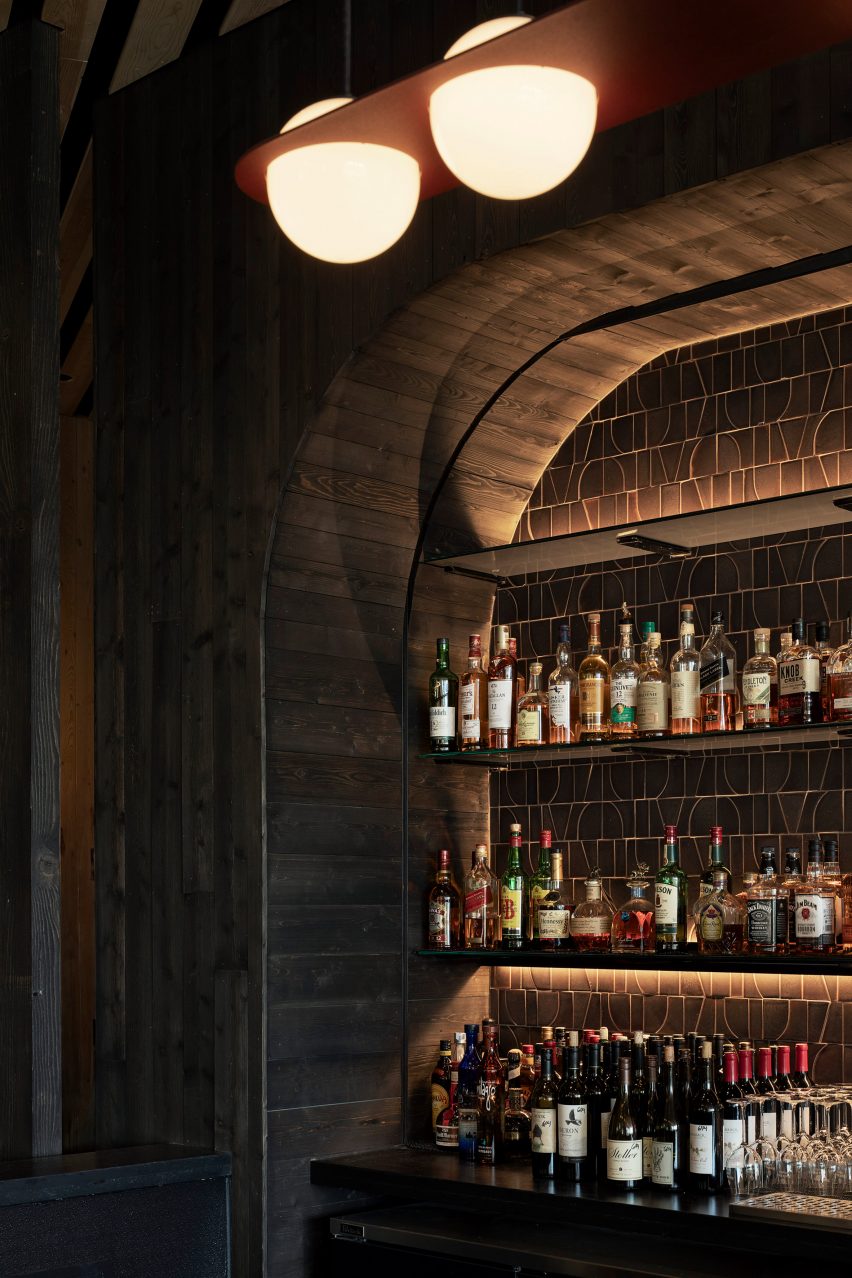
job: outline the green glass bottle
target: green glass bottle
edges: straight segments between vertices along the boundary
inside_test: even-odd
[[[666,825],[665,830],[664,858],[655,878],[656,953],[682,953],[686,951],[686,928],[688,879],[678,862],[677,827],[673,825]]]
[[[522,841],[521,824],[511,824],[510,829],[510,850],[508,864],[501,881],[502,948],[518,950],[524,947],[526,933],[527,893],[527,881],[522,869],[520,860]]]
[[[430,751],[436,753],[454,752],[457,748],[457,715],[459,684],[458,677],[449,667],[449,639],[441,636],[437,641],[437,656],[436,667],[429,680],[429,719]]]
[[[538,910],[541,901],[550,891],[552,878],[551,855],[552,832],[547,829],[540,832],[538,865],[533,875],[528,879],[528,903],[527,936],[534,946],[538,945],[540,938]]]

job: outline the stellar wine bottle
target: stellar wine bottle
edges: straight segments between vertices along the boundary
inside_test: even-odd
[[[619,1081],[618,1094],[610,1117],[607,1138],[607,1179],[617,1184],[620,1189],[632,1190],[641,1188],[643,1176],[642,1139],[631,1101],[631,1061],[629,1056],[623,1056],[619,1063]]]
[[[682,1187],[685,1176],[683,1145],[684,1128],[679,1118],[676,1087],[674,1046],[664,1046],[663,1053],[662,1094],[654,1129],[652,1147],[652,1184],[662,1190],[676,1190]]]
[[[712,1043],[704,1042],[701,1049],[698,1085],[691,1098],[689,1113],[689,1188],[697,1192],[713,1193],[722,1188],[725,1179],[722,1158],[722,1108],[713,1085]]]

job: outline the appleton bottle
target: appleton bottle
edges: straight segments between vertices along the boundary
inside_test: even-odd
[[[585,741],[607,741],[610,736],[610,667],[601,652],[600,629],[600,613],[590,613],[587,618],[588,628],[588,651],[579,668],[578,676],[580,723],[580,740]]]
[[[496,1025],[492,1020],[484,1024],[484,1047],[479,1084],[479,1117],[476,1156],[476,1162],[493,1166],[499,1159],[502,1146],[502,1130],[505,1101],[505,1075],[497,1050],[497,1034]]]
[[[488,671],[488,740],[490,749],[507,749],[514,744],[517,686],[517,664],[510,651],[508,626],[498,625],[495,631],[495,643]]]
[[[538,947],[545,951],[562,951],[572,948],[570,929],[572,905],[563,880],[563,854],[554,848],[551,857],[552,864],[549,889],[538,901]]]
[[[617,1097],[609,1121],[607,1137],[607,1180],[617,1183],[619,1189],[632,1190],[641,1188],[643,1177],[643,1157],[642,1138],[631,1102],[631,1058],[625,1055],[619,1062],[619,1080]]]
[[[670,668],[671,703],[671,735],[695,735],[701,732],[700,705],[699,654],[695,646],[694,636],[695,632],[693,604],[684,604],[680,611],[680,646],[671,659]]]
[[[684,1180],[683,1129],[678,1112],[676,1088],[674,1046],[666,1045],[663,1049],[662,1085],[652,1143],[652,1184],[658,1189],[672,1191],[681,1188]]]
[[[700,653],[701,730],[705,733],[735,730],[736,725],[737,699],[736,653],[724,632],[725,616],[720,610],[711,615],[711,632]]]
[[[481,634],[470,634],[469,639],[468,668],[460,678],[460,699],[459,703],[461,751],[477,751],[488,747],[488,677],[482,666]]]
[[[452,1060],[452,1046],[450,1040],[441,1040],[439,1047],[439,1056],[431,1076],[431,1107],[433,1136],[436,1130],[439,1116],[449,1106],[451,1086]]]
[[[465,879],[464,920],[465,949],[494,949],[499,945],[501,936],[500,921],[500,883],[490,869],[488,862],[488,846],[481,844],[475,848],[473,865]]]
[[[443,848],[439,853],[439,864],[435,880],[428,897],[428,925],[427,948],[437,950],[450,950],[458,948],[460,944],[460,925],[461,909],[460,894],[453,880],[450,862],[450,852]]]
[[[655,881],[656,952],[673,954],[686,952],[686,929],[688,880],[679,863],[678,856],[677,829],[676,825],[666,825],[663,862],[656,874]]]
[[[549,677],[547,690],[550,720],[550,744],[565,744],[577,740],[579,731],[578,686],[577,673],[573,667],[569,624],[562,622],[559,627],[559,638],[556,650],[556,665]]]
[[[742,684],[743,730],[763,729],[777,724],[778,679],[777,662],[769,651],[770,630],[759,628],[754,631],[755,653],[746,662],[743,668]]]
[[[637,695],[640,667],[634,658],[632,637],[633,627],[629,612],[624,604],[622,612],[622,620],[619,626],[619,638],[618,661],[612,666],[610,706],[611,733],[612,739],[628,739],[636,735],[637,727]]]
[[[565,1050],[565,1069],[558,1096],[557,1174],[564,1179],[577,1182],[592,1178],[594,1174],[594,1161],[590,1147],[590,1126],[586,1090],[580,1076],[578,1036],[577,1031],[569,1031],[568,1044]]]
[[[529,666],[529,686],[523,695],[518,697],[515,744],[519,747],[539,746],[548,744],[550,735],[548,698],[541,685],[542,666],[540,662],[532,662]]]
[[[430,749],[433,753],[446,753],[457,750],[457,724],[456,719],[459,691],[458,678],[449,666],[449,638],[442,637],[437,639],[437,658],[436,667],[429,680],[429,703]]]
[[[528,878],[528,905],[527,928],[528,938],[534,948],[538,947],[540,938],[538,914],[540,903],[550,890],[552,875],[551,855],[552,831],[548,829],[540,830],[538,863],[535,872]]]
[[[637,701],[637,730],[639,738],[654,739],[668,736],[670,715],[670,690],[669,675],[661,659],[661,635],[655,631],[649,636],[647,663],[639,679]]]
[[[556,1170],[558,1107],[558,1088],[553,1076],[552,1052],[550,1048],[542,1048],[542,1073],[537,1081],[530,1099],[531,1137],[531,1163],[534,1178],[554,1178]]]
[[[510,827],[510,847],[508,864],[501,880],[501,926],[503,948],[516,950],[524,947],[526,936],[527,883],[521,865],[522,832],[520,824],[512,823]]]
[[[711,1043],[705,1042],[702,1047],[697,1088],[692,1093],[689,1112],[689,1186],[692,1191],[714,1193],[723,1187],[725,1179],[722,1158],[722,1123],[721,1106],[714,1087],[712,1074],[713,1068]]]
[[[822,722],[821,677],[822,671],[819,654],[806,641],[806,625],[803,618],[796,618],[792,625],[793,645],[778,665],[778,723],[782,726],[812,724]]]

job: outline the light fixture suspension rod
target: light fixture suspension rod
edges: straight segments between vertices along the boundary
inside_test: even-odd
[[[343,96],[352,98],[351,81],[352,41],[352,21],[351,0],[343,0],[343,36],[344,58]]]

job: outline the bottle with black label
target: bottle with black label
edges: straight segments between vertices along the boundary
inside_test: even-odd
[[[795,897],[797,891],[803,884],[800,849],[794,845],[788,845],[785,850],[785,871],[782,881],[782,885],[788,894],[788,933],[787,938],[788,952],[796,949],[796,930]]]
[[[777,874],[774,845],[766,845],[761,850],[761,860],[758,878],[748,891],[746,901],[746,951],[753,954],[782,954],[786,952],[787,942],[789,893],[782,885]]]
[[[780,726],[803,725],[822,722],[823,717],[821,692],[822,678],[822,668],[819,653],[806,642],[806,624],[803,618],[796,618],[792,624],[793,644],[778,665],[778,721]]]
[[[571,1030],[568,1035],[568,1044],[564,1052],[565,1071],[558,1095],[557,1174],[564,1179],[577,1182],[593,1178],[595,1170],[593,1152],[590,1148],[589,1109],[586,1090],[580,1077],[578,1032]]]
[[[531,1143],[531,1163],[534,1178],[551,1179],[555,1176],[557,1153],[558,1090],[553,1074],[552,1049],[542,1048],[541,1058],[542,1064],[541,1074],[536,1083],[530,1099]]]
[[[699,677],[701,708],[701,731],[705,733],[731,731],[736,728],[737,689],[736,652],[724,633],[725,617],[723,612],[717,611],[711,616],[711,632],[699,655],[700,665]]]
[[[722,1108],[713,1084],[712,1044],[705,1041],[702,1045],[699,1066],[699,1080],[691,1098],[689,1113],[689,1186],[692,1191],[714,1193],[722,1188],[725,1180],[722,1158]]]
[[[631,1061],[629,1056],[622,1056],[619,1062],[619,1082],[617,1098],[609,1120],[607,1140],[607,1180],[620,1189],[633,1190],[641,1188],[643,1177],[643,1158],[642,1139],[631,1101]]]

